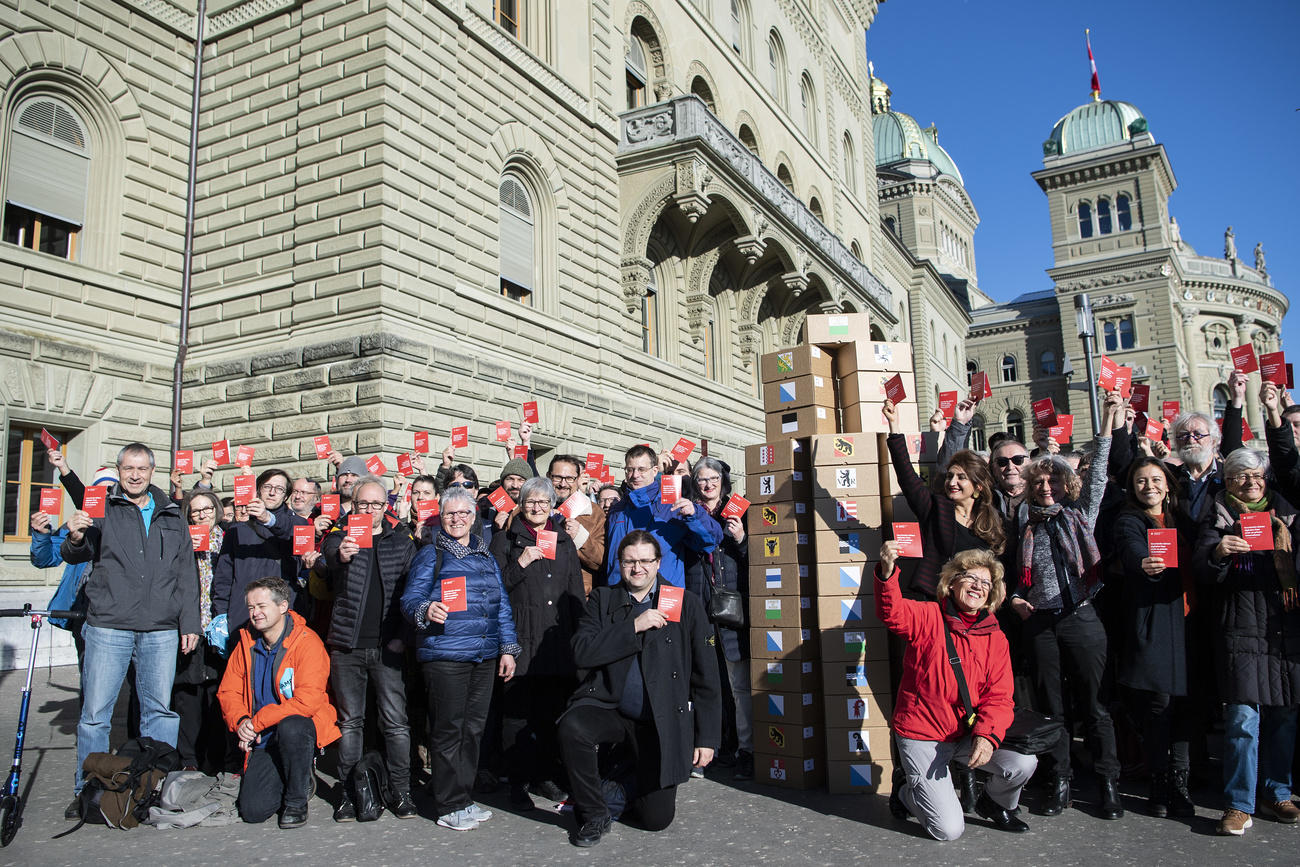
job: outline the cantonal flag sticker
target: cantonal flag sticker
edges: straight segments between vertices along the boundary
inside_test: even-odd
[[[766,665],[766,678],[768,683],[772,685],[780,685],[783,681],[783,664],[779,662],[768,662]]]
[[[850,785],[870,787],[872,784],[872,766],[869,764],[859,764],[855,763],[850,765],[849,769],[850,779]]]
[[[846,622],[863,620],[861,600],[856,599],[852,600],[841,600],[841,618]]]
[[[784,701],[785,697],[782,695],[768,695],[769,712],[772,716],[779,717],[784,716]]]
[[[848,588],[860,588],[861,584],[861,565],[853,566],[843,565],[839,569],[840,586]]]
[[[797,384],[794,382],[779,383],[778,390],[778,403],[790,403],[797,400]]]
[[[779,598],[765,600],[765,619],[770,620],[780,620],[782,616],[782,604]]]
[[[782,570],[778,567],[774,568],[768,568],[766,571],[766,589],[779,589],[782,585]]]
[[[783,633],[779,630],[770,630],[766,631],[766,647],[768,652],[779,652],[783,651]]]

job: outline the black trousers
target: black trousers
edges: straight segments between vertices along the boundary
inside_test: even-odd
[[[1144,690],[1126,689],[1130,709],[1142,728],[1144,754],[1150,771],[1155,775],[1169,770],[1188,772],[1190,760],[1190,739],[1195,729],[1194,704],[1189,698]]]
[[[658,831],[667,828],[675,817],[676,785],[660,787],[661,758],[658,735],[652,722],[638,722],[624,717],[618,710],[589,705],[578,705],[569,709],[561,718],[558,732],[561,752],[568,772],[571,797],[578,826],[609,815],[602,789],[597,750],[601,744],[628,744],[636,756],[637,791],[627,808],[645,830]]]
[[[479,753],[497,666],[497,658],[490,658],[480,662],[430,661],[421,663],[430,705],[429,711],[432,722],[432,785],[437,814],[441,816],[470,806],[473,802],[472,793],[478,765]]]
[[[1022,636],[1040,711],[1065,721],[1068,733],[1074,721],[1067,718],[1064,694],[1066,676],[1074,690],[1074,700],[1069,707],[1083,718],[1094,760],[1094,771],[1103,778],[1117,778],[1120,772],[1113,721],[1099,697],[1107,655],[1107,637],[1094,605],[1085,604],[1066,614],[1036,612],[1023,622]],[[1069,776],[1070,770],[1070,738],[1066,737],[1054,751],[1042,759],[1046,772]]]
[[[348,650],[330,649],[330,681],[339,714],[340,739],[338,753],[339,780],[345,785],[350,773],[363,754],[365,737],[364,731],[368,684],[374,687],[380,726],[385,746],[388,772],[394,792],[404,794],[410,790],[410,736],[406,713],[406,697],[402,672],[405,657],[384,647]]]
[[[515,677],[503,686],[503,710],[502,731],[507,774],[513,784],[539,783],[545,780],[558,781],[561,773],[557,732],[557,722],[576,686],[574,678],[531,674]]]
[[[260,823],[275,815],[280,808],[305,808],[311,793],[312,761],[316,746],[316,732],[313,720],[305,716],[294,715],[283,718],[273,729],[274,737],[267,749],[254,749],[250,752],[241,783],[238,798],[239,813],[246,823]]]

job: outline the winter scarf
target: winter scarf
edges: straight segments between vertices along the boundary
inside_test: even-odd
[[[1085,586],[1090,591],[1099,583],[1101,576],[1101,559],[1093,533],[1088,526],[1082,511],[1055,503],[1049,506],[1041,506],[1026,502],[1022,506],[1022,514],[1027,514],[1021,539],[1021,559],[1022,569],[1019,585],[1022,589],[1032,586],[1032,570],[1035,529],[1039,523],[1045,524],[1051,543],[1061,554],[1067,569],[1071,569],[1083,579]]]

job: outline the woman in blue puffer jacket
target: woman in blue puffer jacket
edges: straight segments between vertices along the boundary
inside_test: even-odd
[[[433,782],[439,825],[457,830],[470,830],[493,815],[473,802],[472,791],[495,674],[507,681],[514,676],[516,655],[520,654],[511,609],[498,564],[482,540],[470,532],[476,513],[476,502],[465,488],[447,488],[440,500],[441,528],[432,544],[424,546],[414,558],[401,600],[402,613],[415,627],[418,645],[416,655],[422,669],[431,707]]]

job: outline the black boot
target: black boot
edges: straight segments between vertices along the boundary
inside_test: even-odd
[[[1110,820],[1122,818],[1124,812],[1118,791],[1117,779],[1113,777],[1107,777],[1101,779],[1100,790],[1100,807],[1102,818]]]
[[[905,774],[901,768],[895,768],[892,775],[892,782],[891,791],[888,801],[888,806],[891,814],[896,820],[906,821],[911,815],[905,804],[901,801],[900,792],[905,782]]]
[[[953,784],[957,792],[963,812],[969,813],[973,810],[976,802],[976,792],[974,775],[969,769],[954,769],[952,772]]]
[[[1168,786],[1168,811],[1171,816],[1181,818],[1189,818],[1195,816],[1195,806],[1188,793],[1188,769],[1170,770]]]
[[[1047,793],[1041,811],[1042,815],[1053,816],[1061,814],[1063,810],[1071,806],[1070,780],[1068,776],[1063,774],[1054,774],[1048,777]]]
[[[1150,791],[1147,808],[1150,815],[1155,817],[1162,818],[1167,817],[1170,799],[1169,794],[1169,773],[1164,771],[1156,771],[1151,773],[1150,786]]]

